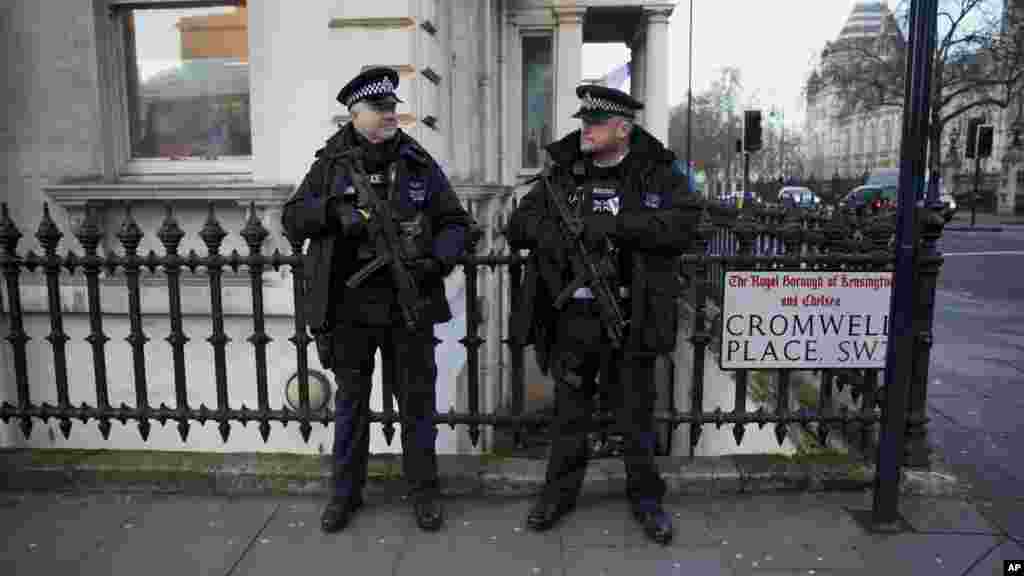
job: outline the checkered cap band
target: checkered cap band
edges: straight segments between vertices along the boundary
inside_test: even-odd
[[[353,92],[349,97],[345,105],[349,107],[356,102],[369,97],[395,93],[395,86],[391,83],[390,78],[386,77],[382,79],[368,84]]]
[[[623,105],[613,101],[601,98],[596,98],[590,94],[585,94],[581,100],[581,109],[588,111],[594,110],[624,115],[630,117],[634,116],[634,111]]]

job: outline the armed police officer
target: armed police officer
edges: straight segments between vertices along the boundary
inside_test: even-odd
[[[574,507],[583,482],[589,449],[588,439],[596,391],[614,404],[617,422],[626,440],[624,453],[627,475],[627,493],[634,516],[650,539],[664,544],[672,539],[673,523],[661,506],[666,487],[654,463],[656,440],[653,417],[655,397],[655,356],[674,350],[676,331],[676,298],[679,293],[678,258],[688,247],[698,214],[684,173],[675,166],[675,155],[633,121],[642,104],[621,91],[594,85],[582,85],[575,91],[582,105],[574,117],[582,119],[582,128],[547,146],[548,163],[511,218],[507,234],[512,249],[530,249],[524,284],[524,306],[512,336],[521,344],[534,344],[539,366],[556,380],[556,398],[551,451],[543,491],[528,513],[527,525],[536,530],[547,530]]]
[[[351,119],[314,154],[316,158],[297,191],[284,205],[282,224],[289,237],[310,241],[303,267],[307,289],[304,311],[324,366],[333,370],[337,383],[333,472],[330,499],[322,515],[322,530],[332,532],[343,529],[362,502],[362,490],[366,480],[369,445],[369,404],[375,352],[380,348],[383,361],[394,365],[394,390],[402,420],[403,474],[408,479],[417,524],[424,530],[436,530],[443,524],[443,510],[440,504],[434,428],[436,368],[432,325],[452,319],[442,282],[464,251],[473,220],[461,205],[442,170],[418,142],[398,128],[396,111],[398,76],[391,68],[368,68],[349,82],[336,98],[351,111]]]

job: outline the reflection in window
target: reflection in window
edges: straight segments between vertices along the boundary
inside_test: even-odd
[[[133,9],[126,14],[129,104],[131,117],[131,153],[134,158],[212,158],[251,155],[247,12],[246,7],[222,6],[210,8],[175,9]]]
[[[540,167],[543,163],[544,146],[552,140],[552,113],[554,96],[553,75],[553,52],[551,36],[524,36],[522,40],[523,54],[522,60],[523,78],[522,82],[523,96],[523,129],[522,168]]]

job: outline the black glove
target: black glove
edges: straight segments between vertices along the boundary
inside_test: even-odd
[[[337,205],[337,213],[343,234],[349,237],[355,238],[365,234],[369,231],[370,212],[364,209],[359,209],[351,204],[339,202]]]
[[[584,242],[590,248],[595,248],[600,247],[606,238],[613,238],[615,233],[617,221],[615,216],[607,213],[601,213],[588,216],[584,222]]]

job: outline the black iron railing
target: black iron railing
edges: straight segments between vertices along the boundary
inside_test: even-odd
[[[895,213],[868,216],[841,209],[828,216],[824,210],[811,211],[750,206],[740,209],[709,203],[699,230],[702,245],[697,249],[706,256],[684,256],[684,273],[692,278],[690,299],[694,310],[693,342],[695,362],[693,369],[692,405],[695,412],[701,411],[703,388],[703,351],[717,342],[715,326],[722,305],[725,271],[739,267],[747,269],[824,271],[892,271],[895,259],[891,246],[895,231]],[[848,369],[816,370],[818,399],[815,408],[801,407],[795,415],[803,429],[813,433],[819,443],[824,445],[832,431],[839,431],[848,439],[856,437],[863,454],[872,450],[885,392],[879,385],[880,370]],[[915,311],[913,368],[909,388],[907,464],[920,467],[928,464],[926,403],[935,287],[942,259],[937,247],[944,221],[936,210],[919,208],[919,251]],[[776,436],[780,445],[787,434],[785,415],[790,415],[791,370],[771,370],[776,388]],[[736,403],[732,415],[745,415],[750,373],[739,369],[736,373]],[[861,405],[855,413],[845,405],[835,406],[834,391],[841,392],[850,386],[851,398]],[[737,445],[743,440],[744,428],[737,424],[733,430]],[[691,424],[691,443],[698,442],[700,424]]]
[[[62,434],[68,438],[74,420],[96,420],[105,439],[109,436],[112,420],[136,422],[143,439],[148,439],[151,421],[175,421],[182,441],[187,441],[190,422],[216,421],[223,440],[228,441],[231,422],[257,422],[264,442],[269,438],[271,422],[298,423],[303,439],[309,441],[313,423],[331,424],[334,413],[327,407],[311,411],[309,393],[309,337],[301,303],[305,295],[300,244],[289,240],[292,253],[263,254],[262,247],[269,234],[252,209],[240,234],[249,253],[220,253],[226,235],[212,207],[199,235],[206,246],[206,255],[178,252],[184,235],[170,207],[156,235],[165,253],[138,254],[143,234],[128,208],[117,236],[123,253],[102,255],[97,251],[102,235],[96,214],[91,210],[75,234],[83,253],[57,254],[62,235],[46,208],[36,234],[43,255],[16,251],[22,235],[4,207],[0,223],[0,264],[5,280],[8,328],[17,393],[16,404],[0,404],[0,420],[18,419],[23,434],[30,435],[33,419],[58,420]],[[732,411],[703,411],[705,352],[714,344],[725,270],[738,268],[776,270],[889,270],[894,260],[889,244],[894,227],[891,218],[860,220],[843,212],[828,221],[819,213],[748,208],[741,211],[708,203],[699,226],[697,252],[681,258],[681,269],[688,287],[684,296],[693,308],[690,342],[693,350],[690,411],[659,411],[655,420],[672,425],[689,424],[691,447],[696,445],[704,425],[732,425],[736,444],[742,443],[746,424],[774,424],[777,441],[782,444],[792,424],[812,432],[824,444],[832,431],[856,428],[869,441],[882,404],[877,370],[820,370],[817,407],[790,410],[790,371],[775,369],[776,405],[773,412],[746,410],[750,374],[740,369],[735,376],[736,402]],[[478,267],[508,267],[510,307],[514,316],[519,307],[523,260],[520,256],[491,254],[466,256],[459,261],[466,280],[466,336],[459,341],[467,349],[467,410],[435,414],[435,424],[466,425],[473,444],[478,442],[481,425],[511,429],[517,438],[550,422],[550,415],[524,413],[524,349],[507,340],[509,367],[509,407],[499,413],[480,413],[479,348],[486,341],[479,336],[477,285]],[[943,224],[938,215],[923,210],[921,265],[918,276],[917,343],[910,392],[908,452],[911,464],[927,461],[925,404],[935,282],[942,259],[935,249]],[[299,397],[297,409],[269,407],[267,346],[271,341],[265,326],[263,272],[289,266],[293,275],[294,332],[289,339],[295,348]],[[224,268],[249,271],[252,306],[252,332],[249,337],[256,369],[257,408],[230,407],[222,290]],[[203,268],[209,278],[211,328],[207,341],[213,349],[216,408],[190,406],[182,315],[181,274]],[[150,406],[145,363],[149,338],[143,331],[139,274],[145,269],[166,276],[175,406]],[[100,273],[110,275],[122,270],[128,294],[129,337],[136,405],[110,406],[104,347],[109,338],[104,332],[100,296]],[[81,273],[85,277],[96,399],[96,405],[72,406],[69,400],[68,365],[60,289],[62,277]],[[19,282],[23,272],[39,268],[46,277],[50,333],[46,338],[52,349],[57,405],[31,402],[26,334]],[[398,420],[389,390],[383,390],[383,411],[371,414],[372,421],[381,423],[389,444]],[[852,385],[861,410],[833,406],[834,388],[840,391]],[[607,412],[596,417],[597,424],[611,424],[613,415]]]

